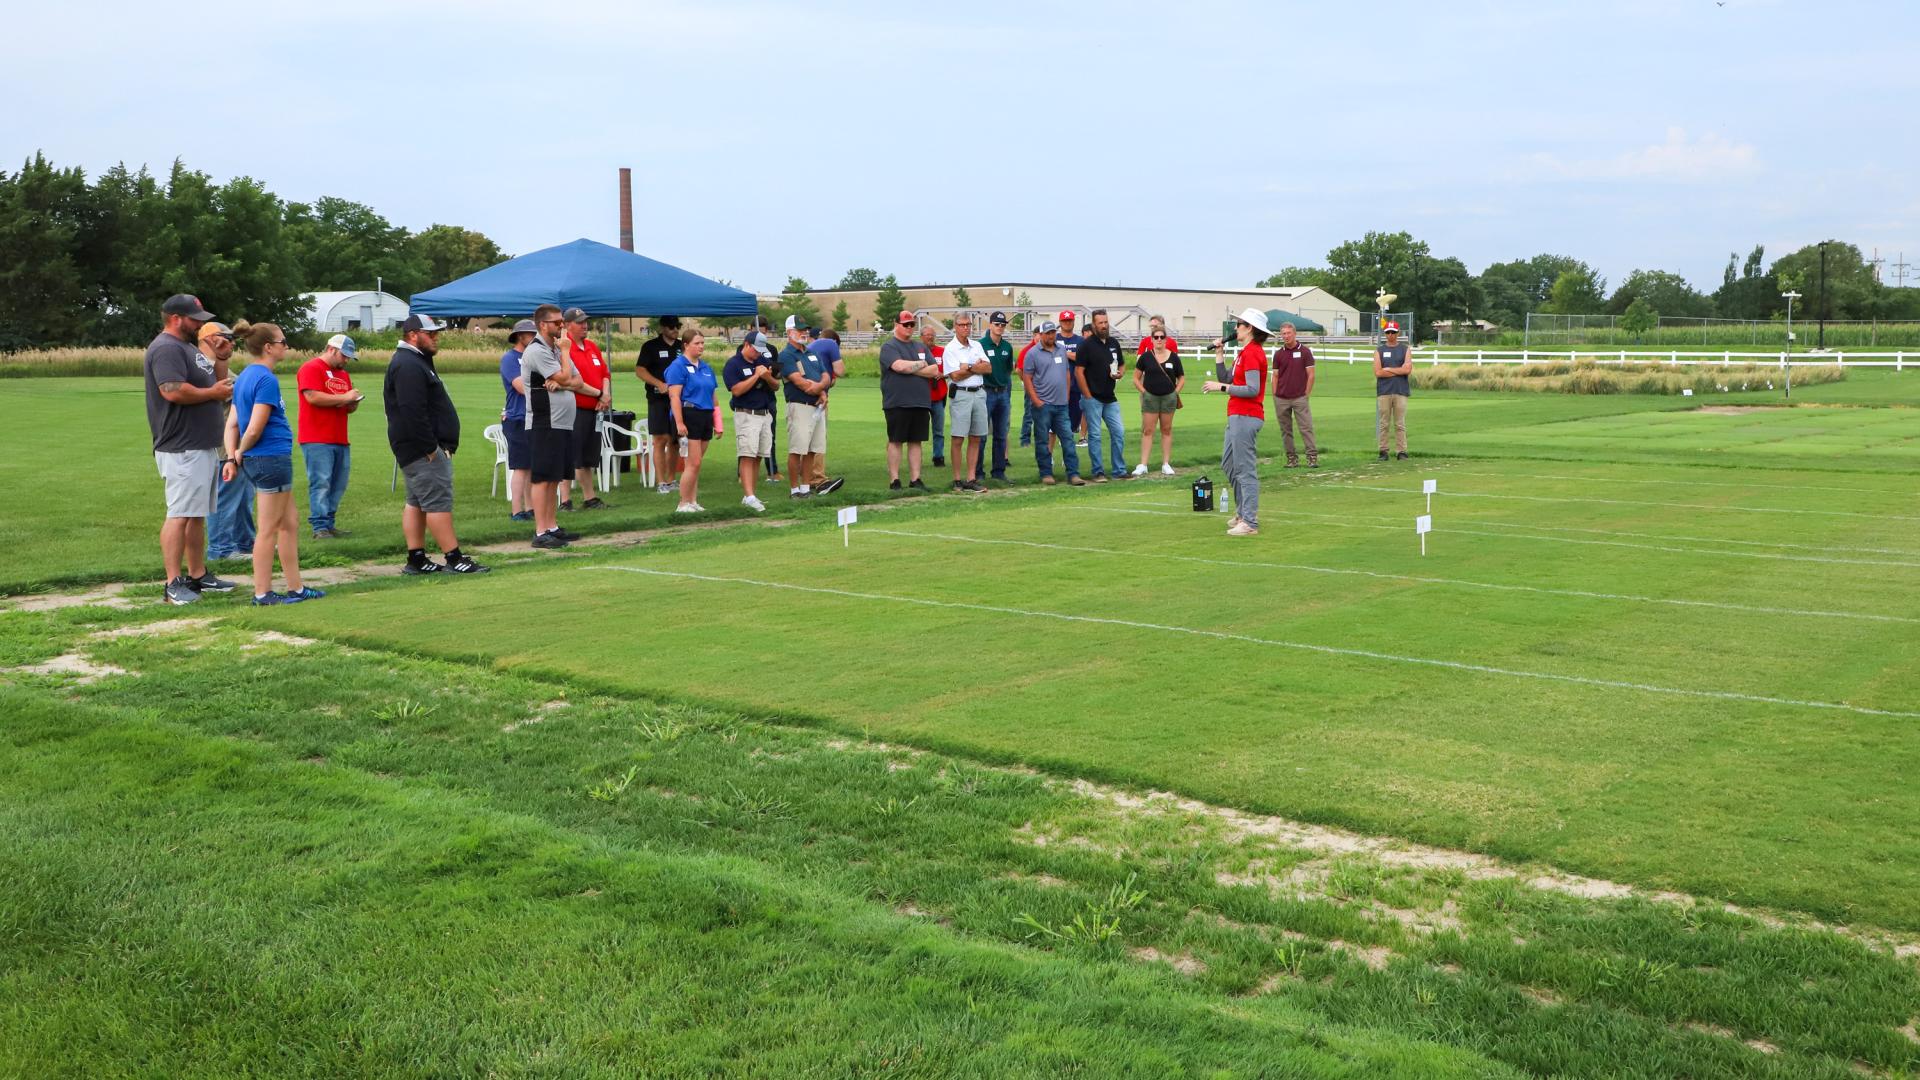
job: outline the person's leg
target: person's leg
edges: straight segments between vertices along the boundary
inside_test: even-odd
[[[1007,457],[1011,402],[1010,391],[992,390],[987,392],[991,445],[990,455],[983,464],[984,471],[997,478],[1003,478],[1008,464]],[[976,470],[975,479],[982,479],[981,470]]]
[[[1140,465],[1145,466],[1150,460],[1150,454],[1154,431],[1160,414],[1156,413],[1143,411],[1140,435],[1140,449],[1138,460]]]
[[[1393,416],[1395,428],[1398,452],[1403,453],[1407,451],[1406,411],[1409,397],[1402,395],[1393,395]]]
[[[958,434],[951,436],[951,445],[949,449],[949,458],[951,463],[953,480],[957,483],[964,483],[971,478],[972,463],[966,449],[967,438]]]
[[[1080,476],[1080,461],[1077,450],[1071,412],[1067,406],[1050,406],[1048,410],[1050,421],[1051,435],[1059,439],[1066,470],[1067,478],[1071,480]]]
[[[328,444],[307,443],[300,446],[309,487],[308,493],[309,527],[315,531],[331,528],[331,521],[325,509],[331,473],[334,462]]]
[[[967,437],[966,446],[967,466],[965,472],[966,478],[972,482],[979,482],[981,478],[981,468],[983,461],[983,452],[987,440],[983,437],[975,435]]]
[[[1027,445],[1030,441],[1033,448],[1037,470],[1041,478],[1051,478],[1053,474],[1053,457],[1046,432],[1040,429],[1045,424],[1046,406],[1033,409],[1033,420],[1034,430],[1023,433],[1022,445]],[[1031,407],[1030,399],[1023,399]]]
[[[298,545],[299,524],[297,508],[289,490],[283,504],[283,517],[276,546],[282,572],[288,592],[300,592],[304,587],[299,568]]]
[[[509,477],[509,484],[512,512],[516,514],[528,511],[531,507],[530,493],[531,473],[529,469],[510,470]]]
[[[1023,391],[1020,396],[1022,418],[1019,445],[1025,447],[1031,444],[1036,424],[1035,409],[1030,398]]]
[[[163,569],[166,575],[166,581],[170,583],[180,577],[187,534],[188,518],[165,518],[159,535],[163,559]]]
[[[921,441],[913,441],[906,444],[906,452],[910,482],[923,482],[922,473],[923,455],[925,443]]]
[[[1080,414],[1086,426],[1091,469],[1090,473],[1093,478],[1104,478],[1107,474],[1107,458],[1104,434],[1105,416],[1098,401],[1090,397],[1082,399]],[[1115,462],[1115,472],[1119,468]]]
[[[1109,403],[1097,403],[1096,407],[1102,414],[1108,437],[1112,471],[1114,476],[1125,476],[1130,468],[1124,458],[1125,438],[1124,424],[1121,406],[1117,400]]]
[[[424,514],[425,524],[443,554],[456,550],[459,546],[453,524],[452,511],[438,511]]]
[[[902,456],[902,443],[889,441],[887,445],[887,464],[890,483],[898,483]]]
[[[416,506],[410,503],[404,506],[402,522],[404,542],[409,552],[424,548],[425,536],[425,514]]]
[[[737,461],[737,471],[738,479],[743,491],[743,497],[750,498],[755,497],[759,467],[762,459],[757,456],[738,456]]]
[[[351,471],[351,449],[349,445],[340,445],[335,448],[335,463],[330,487],[327,511],[329,520],[337,529],[337,518],[339,507],[349,486]]]
[[[1310,467],[1317,465],[1317,445],[1314,432],[1309,399],[1303,397],[1298,399],[1292,412],[1298,423],[1306,460]]]
[[[707,446],[707,441],[689,439],[684,457],[681,478],[680,500],[684,503],[697,503],[699,476],[699,472]]]
[[[1251,417],[1231,417],[1229,421],[1229,434],[1236,443],[1236,468],[1231,475],[1234,485],[1240,519],[1248,525],[1258,528],[1259,487],[1257,473],[1257,435],[1263,425],[1261,420]]]
[[[185,518],[185,528],[182,544],[182,552],[188,576],[197,579],[206,575],[207,571],[205,559],[206,545],[205,519],[201,517]]]
[[[279,535],[287,518],[287,511],[283,505],[291,500],[291,492],[270,493],[262,491],[258,493],[257,515],[258,530],[252,556],[253,594],[260,597],[271,591],[273,559]]]
[[[1383,454],[1388,451],[1389,397],[1385,396],[1376,396],[1376,434],[1377,450]]]
[[[931,438],[933,450],[933,463],[937,466],[945,465],[945,441],[947,401],[933,401],[931,411]]]
[[[1278,397],[1275,401],[1275,417],[1281,433],[1286,465],[1295,466],[1298,462],[1293,426],[1293,400]]]
[[[1163,466],[1171,466],[1171,449],[1173,433],[1174,414],[1171,412],[1160,414],[1160,428],[1161,454]]]
[[[534,482],[532,486],[531,506],[535,519],[536,535],[543,534],[557,527],[557,506],[556,491],[558,484],[551,482]]]

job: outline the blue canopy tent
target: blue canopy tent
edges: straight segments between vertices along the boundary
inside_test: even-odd
[[[584,238],[523,255],[410,297],[411,311],[440,317],[525,316],[547,302],[563,308],[578,307],[595,317],[660,315],[709,316],[751,316],[759,311],[755,295],[646,257]]]

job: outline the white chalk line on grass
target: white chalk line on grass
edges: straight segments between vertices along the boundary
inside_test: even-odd
[[[1455,469],[1452,475],[1492,478],[1538,479],[1589,483],[1705,487],[1712,487],[1747,490],[1778,488],[1779,484],[1775,482],[1734,483],[1723,481],[1658,479],[1609,476],[1583,476],[1547,474],[1486,472]],[[1819,483],[1812,486],[1823,492],[1841,492],[1882,495],[1896,497],[1911,497],[1915,492],[1873,488],[1845,487]]]
[[[1300,564],[1172,555],[1160,552],[1150,556],[1157,561],[1171,560],[1204,565],[1270,568],[1332,575],[1355,576],[1412,583],[1579,598],[1716,609],[1760,614],[1850,619],[1897,623],[1920,624],[1920,618],[1855,612],[1771,607],[1733,603],[1543,587]],[[1018,546],[1047,550],[1137,558],[1141,552],[1011,539],[992,539],[943,533],[913,532],[869,527],[862,530],[865,534],[924,539],[938,539],[973,543]]]
[[[1920,568],[1920,562],[1838,558],[1780,553],[1663,546],[1622,541],[1591,540],[1569,537],[1532,535],[1524,533],[1503,533],[1464,528],[1435,526],[1432,532],[1593,546],[1611,546],[1638,550],[1826,564],[1868,566],[1882,568]],[[1268,509],[1262,515],[1301,518],[1336,527],[1398,532],[1408,532],[1407,526],[1358,522],[1327,515]],[[1191,512],[1137,508],[1067,505],[1064,509],[1080,511],[1141,514],[1177,517],[1190,516]],[[1528,528],[1521,524],[1510,528]]]
[[[1770,508],[1637,500],[1626,500],[1591,497],[1522,495],[1450,491],[1444,494],[1451,498],[1473,498],[1541,502],[1617,505],[1751,513],[1833,516],[1874,520],[1908,522],[1920,521],[1920,516],[1875,514],[1865,512],[1798,508]],[[1419,490],[1345,483],[1330,486],[1347,489],[1402,494],[1420,494]]]
[[[1314,653],[1472,673],[1672,696],[1838,711],[1880,717],[1920,719],[1920,712],[1880,709],[1839,702],[1774,697],[1732,691],[1679,688],[1581,676],[1502,668],[1493,666],[1269,638],[1208,629],[955,601],[947,601],[744,578],[626,566],[580,567],[587,572],[617,571],[664,578],[733,585],[901,604],[1163,632]]]

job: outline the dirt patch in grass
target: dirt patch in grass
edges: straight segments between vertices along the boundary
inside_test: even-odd
[[[1517,988],[1521,994],[1539,1005],[1549,1007],[1558,1006],[1564,1003],[1560,995],[1550,990],[1529,986],[1521,986]]]
[[[1708,405],[1695,408],[1692,412],[1703,415],[1737,416],[1761,413],[1772,413],[1785,406],[1744,406],[1722,405]]]
[[[135,624],[97,631],[87,636],[92,640],[108,640],[157,637],[197,630],[203,630],[213,625],[213,620],[205,618],[176,618]]]
[[[82,606],[100,606],[123,610],[133,610],[137,605],[132,598],[122,595],[125,585],[115,584],[79,592],[51,594],[18,598],[9,603],[6,609],[33,612],[47,612]]]
[[[1017,872],[1011,872],[1003,876],[1005,880],[1025,882],[1048,888],[1065,888],[1070,884],[1065,880],[1050,874],[1045,873],[1025,874]]]
[[[35,664],[3,669],[6,673],[71,677],[76,684],[87,685],[109,676],[129,675],[133,673],[116,666],[97,662],[81,654],[66,653]]]
[[[1141,961],[1166,964],[1182,975],[1191,977],[1206,973],[1207,966],[1189,953],[1167,953],[1150,946],[1130,950],[1130,954],[1136,959]]]
[[[1382,946],[1367,947],[1346,942],[1338,938],[1328,940],[1326,944],[1332,950],[1344,953],[1359,960],[1372,971],[1381,971],[1385,969],[1396,954],[1389,948]]]
[[[292,647],[305,647],[317,644],[316,639],[287,634],[278,631],[268,630],[256,634],[253,641],[241,646],[242,651],[249,651],[271,644],[280,644]]]
[[[570,707],[570,703],[564,700],[555,699],[538,706],[529,717],[518,721],[509,722],[501,727],[502,733],[511,733],[524,727],[542,723],[550,712]]]

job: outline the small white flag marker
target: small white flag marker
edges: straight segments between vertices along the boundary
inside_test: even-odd
[[[1682,393],[1683,396],[1689,397],[1693,396],[1693,392],[1692,388],[1683,388]]]
[[[1431,507],[1431,498],[1433,494],[1437,492],[1437,479],[1425,479],[1423,482],[1422,490],[1426,497],[1426,507],[1430,515]]]
[[[1416,531],[1420,539],[1422,557],[1426,552],[1426,546],[1425,535],[1432,530],[1431,515],[1421,515],[1416,518]]]
[[[850,526],[857,521],[857,506],[848,506],[838,509],[837,514],[837,524],[843,528],[843,547],[850,546]]]

